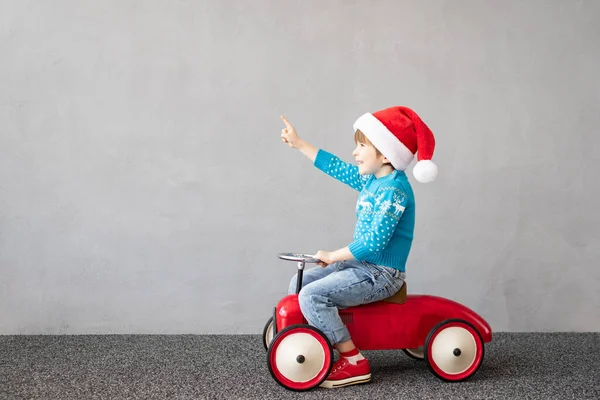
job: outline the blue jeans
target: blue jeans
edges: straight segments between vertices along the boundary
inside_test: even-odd
[[[303,275],[302,288],[299,294],[299,303],[302,312],[309,324],[321,330],[333,344],[347,341],[351,339],[349,332],[339,316],[339,310],[354,306],[380,301],[393,295],[401,289],[405,278],[405,273],[393,268],[376,265],[365,261],[350,260],[333,263],[324,268],[318,267],[305,270]],[[296,293],[297,275],[292,278],[289,286],[288,294]]]

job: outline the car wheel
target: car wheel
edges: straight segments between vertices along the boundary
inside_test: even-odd
[[[293,325],[282,330],[276,335],[269,347],[267,354],[267,360],[269,371],[276,382],[287,389],[298,391],[305,391],[320,385],[328,376],[333,365],[333,349],[327,337],[318,329],[308,325]]]
[[[409,349],[402,349],[405,354],[414,359],[419,360],[424,360],[424,350],[423,346],[418,346],[420,347]]]
[[[472,376],[478,369],[483,361],[484,353],[484,345],[480,334],[473,326],[464,320],[453,319],[444,321],[433,328],[426,339],[424,350],[424,356],[429,364],[429,368],[433,374],[445,381],[456,382],[465,380]]]
[[[267,351],[269,347],[272,340],[273,340],[274,334],[273,317],[270,317],[268,321],[266,323],[263,330],[263,344],[265,348]]]

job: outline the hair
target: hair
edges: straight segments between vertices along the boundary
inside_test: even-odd
[[[371,146],[375,148],[376,154],[378,156],[382,156],[382,154],[372,143],[366,136],[363,132],[358,129],[357,129],[354,135],[355,144],[356,143],[363,143]]]

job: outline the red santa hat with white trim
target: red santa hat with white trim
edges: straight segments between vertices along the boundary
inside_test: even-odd
[[[417,181],[424,183],[432,182],[437,176],[438,168],[431,160],[434,151],[435,141],[433,133],[415,112],[409,108],[402,106],[396,106],[372,113],[364,113],[354,124],[354,130],[360,130],[371,142],[391,163],[396,170],[404,171],[412,161],[416,152],[418,161],[413,169],[413,174]]]

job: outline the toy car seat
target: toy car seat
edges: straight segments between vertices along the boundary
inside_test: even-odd
[[[407,298],[407,285],[404,281],[403,285],[399,291],[395,294],[383,300],[383,301],[398,304],[403,304],[406,302]]]

